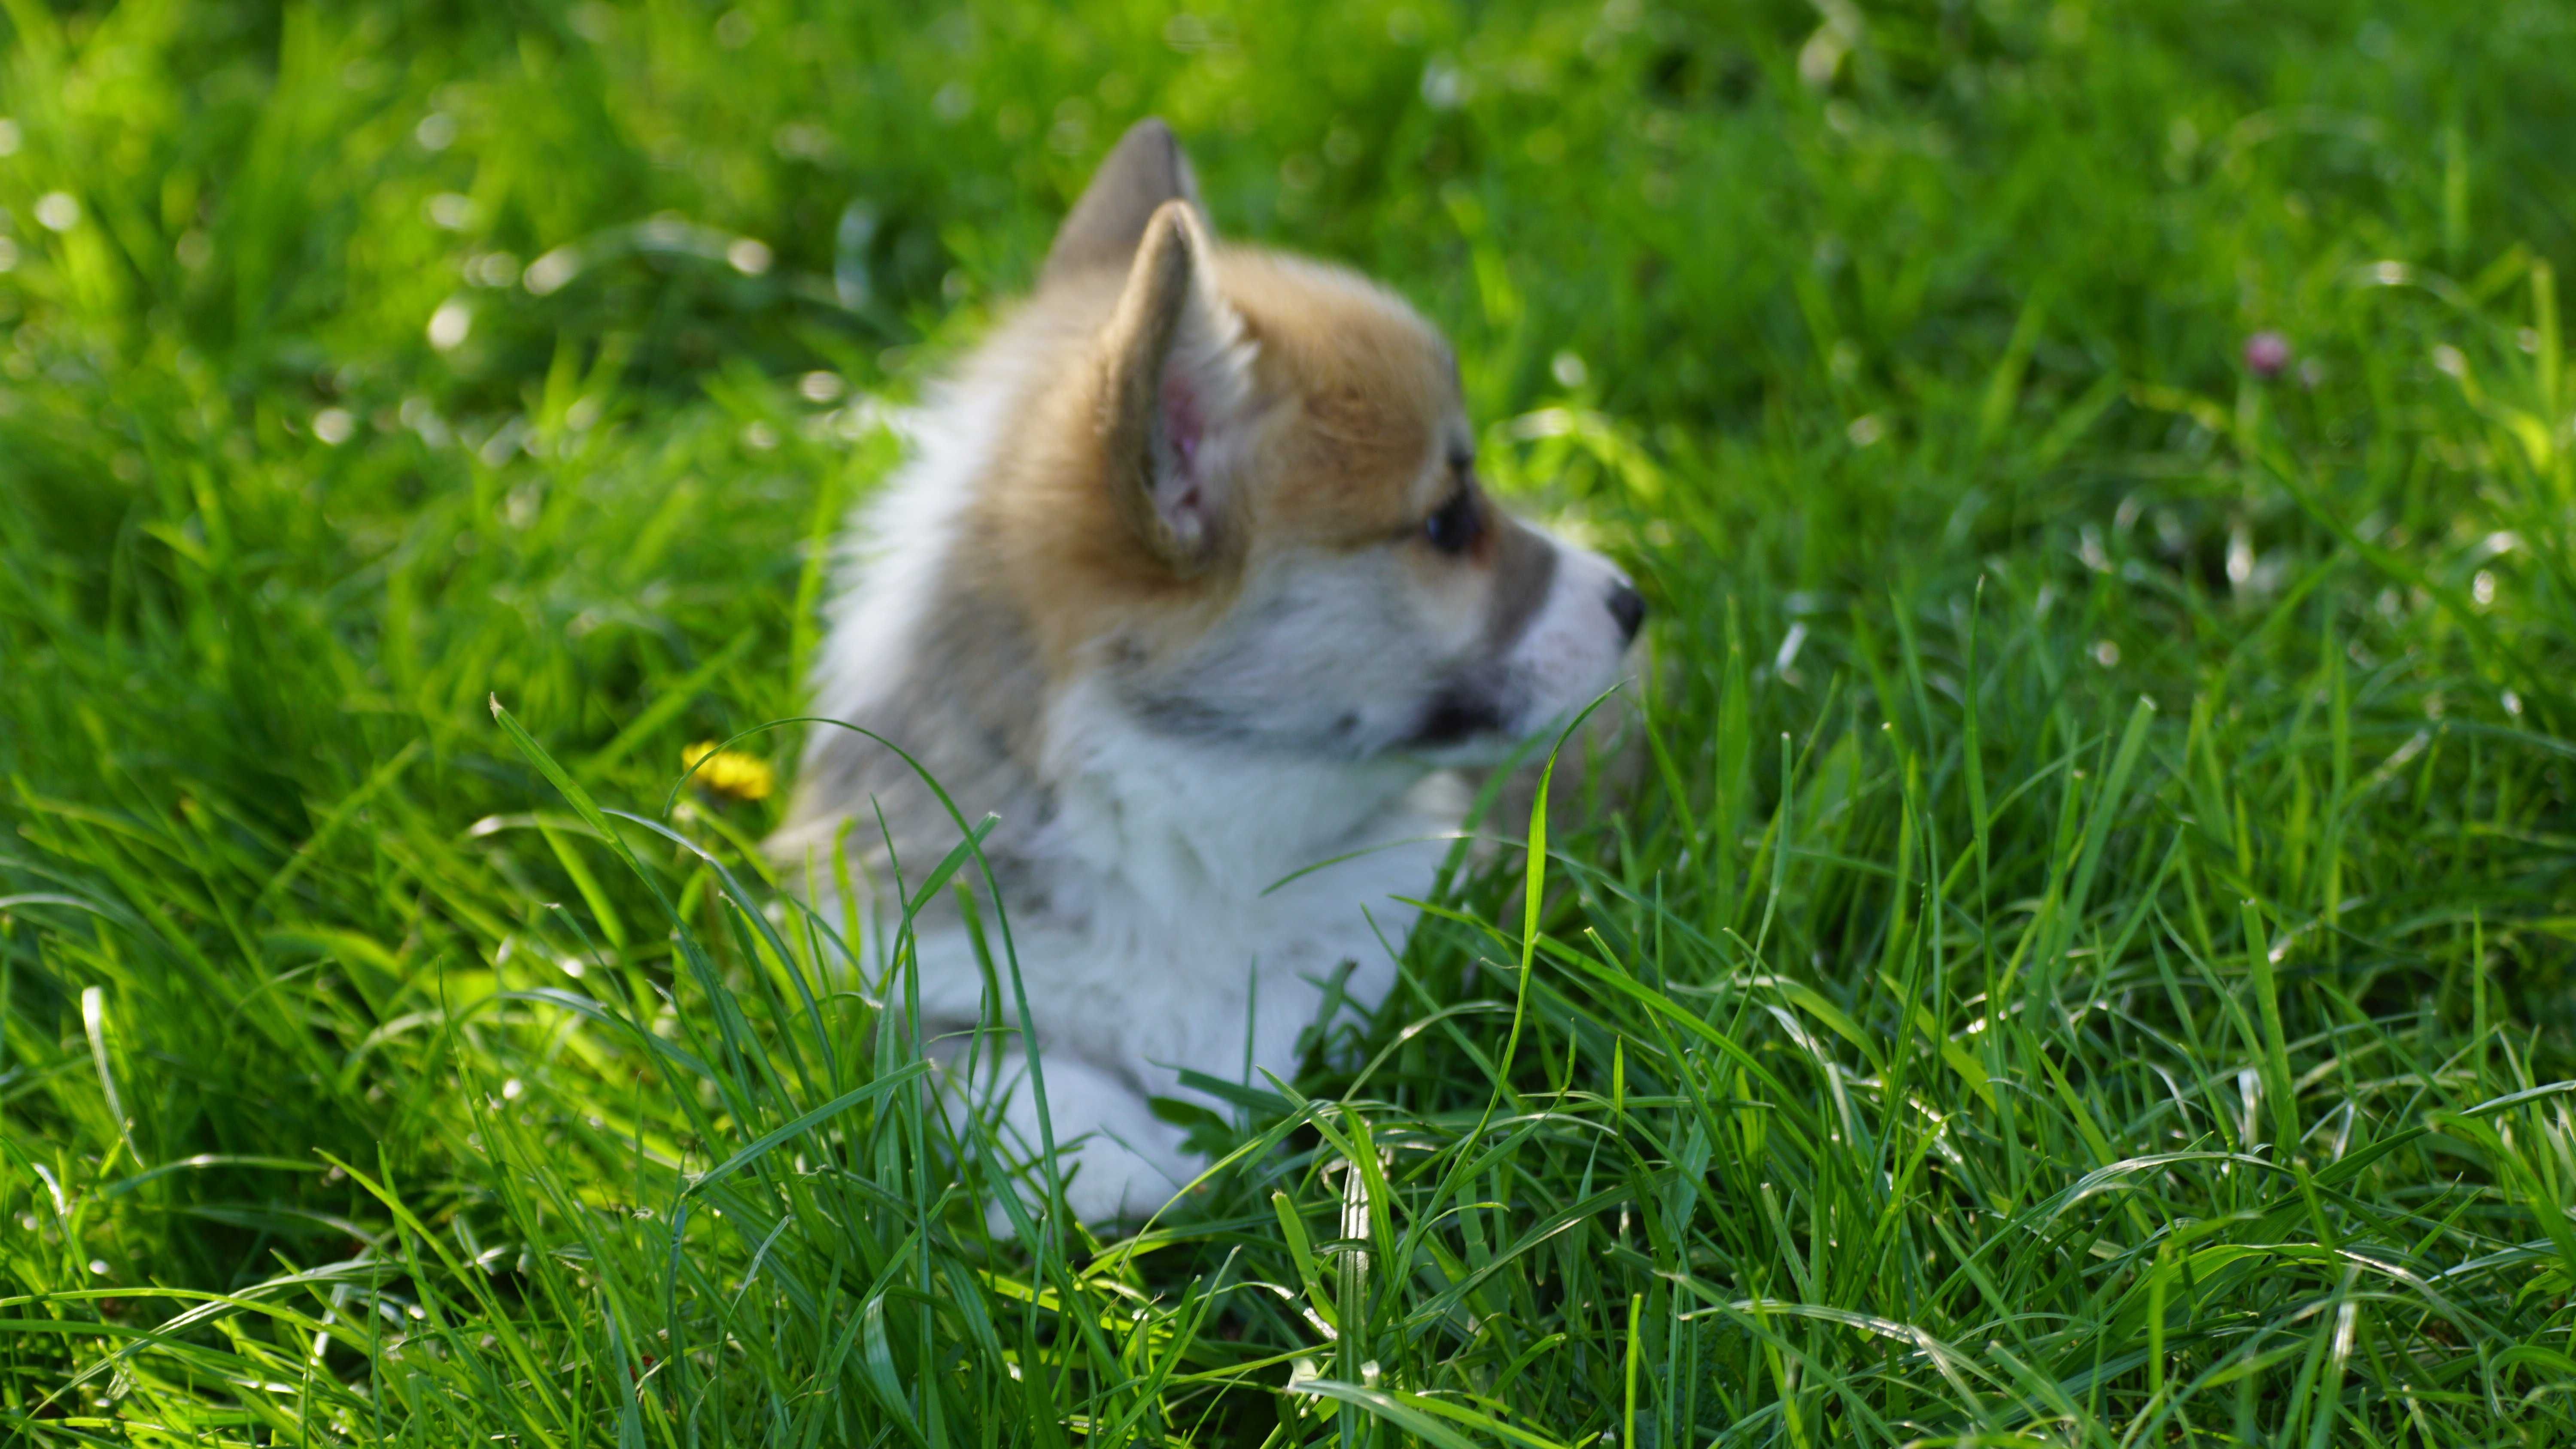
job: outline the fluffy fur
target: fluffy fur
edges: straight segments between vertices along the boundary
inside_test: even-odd
[[[1181,1068],[1232,1078],[1290,1074],[1328,979],[1348,963],[1353,998],[1377,1000],[1436,868],[1465,796],[1450,768],[1490,760],[1615,683],[1643,604],[1608,562],[1503,515],[1478,486],[1450,349],[1400,298],[1345,270],[1212,239],[1186,159],[1158,121],[1122,139],[1058,235],[1037,290],[923,410],[912,460],[858,519],[814,685],[818,713],[863,727],[917,757],[970,820],[1000,816],[985,844],[1013,927],[1051,1119],[1075,1212],[1096,1220],[1151,1212],[1199,1169],[1149,1099],[1178,1095]],[[956,824],[903,760],[854,731],[817,727],[775,853],[810,871],[844,838],[866,878],[826,883],[891,911],[889,854],[916,875],[956,843]],[[983,1112],[1028,1154],[1041,1142],[1035,1098],[1014,1014],[989,1002],[967,921],[944,907],[918,923],[919,1000],[952,1110]],[[969,1058],[996,1069],[966,1081]]]

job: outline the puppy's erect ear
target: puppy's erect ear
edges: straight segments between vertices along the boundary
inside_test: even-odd
[[[1041,272],[1041,286],[1084,271],[1127,267],[1149,220],[1160,206],[1178,199],[1199,212],[1203,229],[1205,222],[1194,174],[1176,139],[1162,120],[1149,117],[1134,124],[1113,148],[1059,230]]]
[[[1119,511],[1158,558],[1182,576],[1198,573],[1217,557],[1228,542],[1225,524],[1251,424],[1251,344],[1240,317],[1215,290],[1210,244],[1193,206],[1179,199],[1165,202],[1144,225],[1123,292],[1100,340],[1099,436]]]

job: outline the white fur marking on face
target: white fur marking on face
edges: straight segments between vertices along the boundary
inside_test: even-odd
[[[1516,680],[1524,682],[1527,702],[1508,730],[1518,739],[1555,728],[1618,682],[1629,641],[1608,605],[1613,590],[1629,582],[1606,558],[1550,535],[1557,557],[1550,592],[1506,657],[1506,667]]]
[[[1379,759],[1404,759],[1414,768],[1499,761],[1522,740],[1550,730],[1618,682],[1629,640],[1608,602],[1626,578],[1601,556],[1540,532],[1548,579],[1530,614],[1508,638],[1490,637],[1486,617],[1418,606],[1419,583],[1401,555],[1392,550],[1308,551],[1271,556],[1253,571],[1226,617],[1189,649],[1121,675],[1119,700],[1163,740],[1232,749],[1240,769],[1271,756],[1297,757],[1343,769]],[[1485,729],[1462,738],[1426,741],[1418,734],[1443,702],[1489,721]]]

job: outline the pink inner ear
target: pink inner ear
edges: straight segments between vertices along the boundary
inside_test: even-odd
[[[1167,439],[1185,478],[1196,479],[1195,456],[1203,436],[1204,427],[1196,396],[1185,379],[1175,372],[1167,372],[1161,385],[1161,422]]]

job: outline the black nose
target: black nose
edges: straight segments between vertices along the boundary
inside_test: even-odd
[[[1621,629],[1624,641],[1633,641],[1640,628],[1646,613],[1646,600],[1631,586],[1624,582],[1613,586],[1607,598],[1607,606]]]

